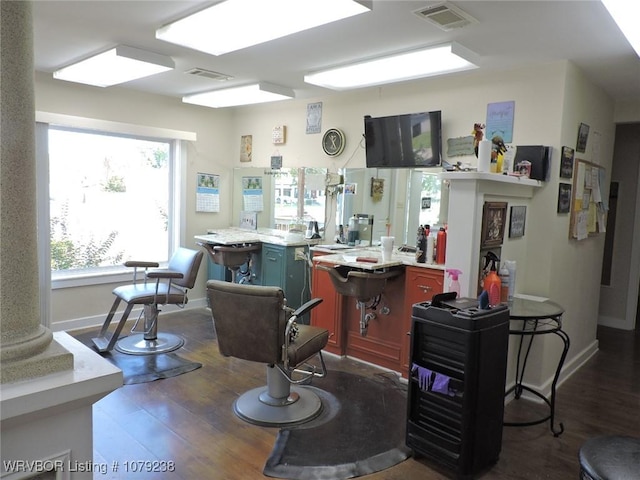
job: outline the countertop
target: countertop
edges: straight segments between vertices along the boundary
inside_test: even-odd
[[[352,247],[345,249],[341,249],[336,252],[336,248],[323,248],[323,244],[312,247],[312,251],[320,251],[329,253],[318,258],[321,262],[331,264],[348,266],[365,270],[374,270],[387,268],[397,266],[416,266],[422,268],[441,270],[445,270],[445,265],[435,264],[419,263],[415,261],[415,254],[411,253],[401,252],[394,250],[391,260],[387,261],[382,261],[382,253],[379,247],[363,247],[365,248]],[[371,259],[373,262],[357,261],[357,258],[364,258]]]
[[[287,232],[281,230],[264,228],[255,230],[244,229],[237,227],[228,227],[230,228],[214,229],[208,230],[207,234],[193,236],[196,240],[208,243],[222,245],[234,245],[250,243],[266,243],[284,246],[313,246],[318,244],[323,239],[307,239],[300,235],[291,235]]]
[[[352,247],[342,244],[320,244],[323,239],[306,239],[301,236],[293,236],[282,230],[264,228],[255,230],[244,229],[236,227],[208,230],[207,234],[193,236],[198,241],[220,245],[236,245],[252,243],[265,243],[286,246],[309,246],[312,251],[320,251],[328,254],[322,256],[322,261],[326,263],[348,266],[365,270],[375,270],[398,266],[413,266],[438,270],[445,270],[445,265],[420,263],[415,261],[415,254],[394,250],[391,260],[383,262],[381,251],[379,246],[362,247],[358,246]],[[357,261],[357,257],[370,258],[372,262]]]

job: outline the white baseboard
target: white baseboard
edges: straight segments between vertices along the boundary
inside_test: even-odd
[[[64,331],[70,331],[93,327],[99,327],[103,324],[108,312],[97,316],[86,317],[66,320],[52,323],[51,329],[53,332]],[[183,310],[187,310],[199,308],[205,308],[208,306],[206,298],[202,298],[188,301],[184,308],[180,308],[174,305],[166,305],[161,308],[160,316],[166,314]],[[143,307],[133,309],[129,316],[129,320],[133,320],[137,318]],[[114,318],[112,324],[117,322],[122,311],[119,311]]]

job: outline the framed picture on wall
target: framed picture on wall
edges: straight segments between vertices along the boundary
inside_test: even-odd
[[[485,202],[483,209],[482,229],[481,240],[481,247],[493,246],[497,246],[503,243],[506,219],[507,206],[507,202]]]
[[[524,236],[525,227],[526,211],[526,206],[512,206],[510,210],[509,237],[511,238],[520,237]]]
[[[560,178],[566,178],[570,179],[573,175],[574,153],[574,149],[567,146],[563,146],[561,153]]]
[[[558,196],[557,213],[569,213],[571,204],[572,184],[560,183],[558,190]]]
[[[577,140],[576,145],[576,151],[583,154],[586,150],[590,126],[584,123],[580,123]]]

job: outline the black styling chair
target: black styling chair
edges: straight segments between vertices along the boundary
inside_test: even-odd
[[[167,269],[155,269],[160,265],[156,262],[128,261],[125,266],[133,268],[133,284],[116,287],[112,292],[116,297],[109,313],[97,337],[92,340],[99,352],[111,351],[115,347],[119,352],[136,355],[145,355],[170,352],[179,348],[184,344],[184,339],[177,335],[166,333],[157,333],[159,306],[172,304],[182,307],[188,302],[187,293],[194,286],[199,268],[204,255],[202,251],[183,248],[178,248],[169,261]],[[142,333],[135,333],[140,318],[139,316],[131,331],[135,334],[119,339],[120,333],[132,310],[135,305],[142,305],[143,309],[140,315],[144,317],[144,329]],[[127,305],[113,334],[108,337],[108,328],[121,301],[124,301]],[[144,280],[137,279],[138,268],[145,268]]]
[[[206,284],[219,350],[222,355],[267,364],[267,385],[245,392],[234,402],[234,411],[238,417],[250,423],[272,427],[299,424],[310,420],[321,414],[322,406],[320,398],[313,390],[301,385],[309,383],[313,377],[323,377],[327,374],[321,350],[327,345],[329,333],[327,329],[296,323],[322,300],[318,298],[311,300],[296,310],[288,307],[281,288],[273,286],[257,286],[210,280]],[[311,358],[318,356],[318,361],[311,363]]]

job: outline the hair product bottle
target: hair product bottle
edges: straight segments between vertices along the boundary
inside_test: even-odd
[[[446,257],[446,248],[447,236],[445,228],[441,227],[438,232],[437,236],[436,245],[436,264],[444,264]]]

